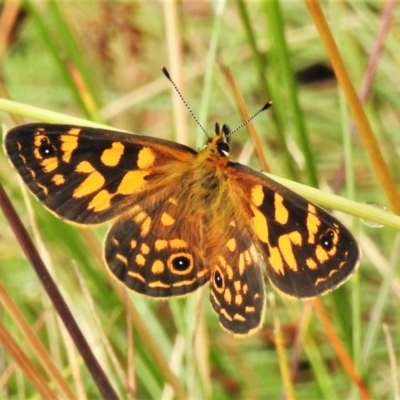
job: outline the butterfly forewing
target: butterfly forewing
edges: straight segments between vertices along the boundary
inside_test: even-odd
[[[92,128],[63,125],[41,124],[28,124],[10,130],[5,138],[5,149],[10,159],[34,195],[38,197],[48,208],[59,216],[73,222],[84,224],[95,224],[114,217],[131,207],[134,201],[149,190],[158,191],[157,182],[165,185],[169,180],[162,178],[166,173],[165,166],[175,165],[175,169],[195,156],[196,152],[185,146],[164,140],[126,133]]]

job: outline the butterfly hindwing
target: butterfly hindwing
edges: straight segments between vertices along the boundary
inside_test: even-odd
[[[345,281],[354,271],[359,259],[359,251],[357,243],[351,233],[335,218],[326,211],[260,173],[240,164],[233,164],[235,169],[240,172],[238,176],[243,186],[248,188],[248,198],[250,205],[249,215],[257,241],[257,247],[264,255],[268,278],[275,287],[284,293],[296,297],[307,298],[317,296],[336,287]]]
[[[162,198],[158,193],[152,198],[147,198],[145,203],[137,203],[128,214],[117,220],[107,235],[105,246],[105,260],[112,273],[129,288],[139,293],[158,298],[187,294],[208,282],[210,275],[210,269],[201,246],[200,229],[193,229],[193,221],[200,227],[202,218],[199,209],[197,214],[185,215],[174,197]],[[151,204],[150,210],[145,204]]]
[[[151,185],[152,190],[157,190],[157,185],[151,181],[163,182],[163,175],[168,173],[171,163],[176,165],[172,167],[178,169],[181,164],[195,157],[196,152],[185,146],[169,141],[132,134],[94,128],[47,124],[27,124],[10,130],[5,137],[4,146],[10,159],[34,195],[58,216],[76,223],[87,224],[100,223],[117,215],[132,206],[133,200],[145,194]]]
[[[262,322],[264,313],[265,301],[265,297],[264,282],[262,274],[263,259],[255,249],[251,235],[243,229],[239,228],[242,235],[237,235],[233,229],[231,233],[231,237],[223,248],[220,249],[220,254],[212,265],[212,274],[210,284],[210,300],[214,309],[219,316],[220,323],[226,329],[238,335],[248,334],[258,329]]]

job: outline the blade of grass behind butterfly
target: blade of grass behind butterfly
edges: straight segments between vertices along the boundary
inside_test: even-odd
[[[316,298],[313,302],[313,306],[317,313],[323,325],[328,337],[330,342],[336,351],[338,357],[347,373],[349,376],[357,386],[359,393],[363,399],[369,399],[370,397],[368,390],[365,384],[361,379],[354,367],[355,366],[343,347],[341,342],[339,338],[336,334],[330,321],[330,320],[325,311],[320,300]]]
[[[348,327],[347,319],[345,317],[345,313],[339,311],[345,309],[343,306],[343,303],[346,303],[346,297],[342,294],[346,292],[342,289],[339,289],[339,291],[334,291],[336,292],[332,293],[332,297],[337,300],[336,305],[337,303],[337,310],[336,314],[340,317],[342,317],[342,330],[345,330],[346,326]],[[349,332],[349,329],[347,329],[347,332]],[[347,343],[351,343],[348,340]],[[347,306],[346,310],[347,308],[348,310],[348,304]]]
[[[300,104],[292,67],[290,62],[288,45],[285,38],[283,17],[280,2],[276,0],[264,2],[264,4],[267,32],[269,39],[270,47],[268,59],[270,63],[270,67],[268,70],[268,76],[270,76],[270,87],[273,100],[276,104],[280,121],[288,120],[288,112],[293,120],[293,128],[296,133],[296,140],[300,148],[304,158],[306,175],[308,184],[314,187],[318,187],[318,181],[314,158],[308,137],[306,126]],[[291,128],[286,124],[286,133]]]
[[[395,354],[395,349],[392,336],[388,326],[385,322],[382,326],[383,331],[385,336],[386,344],[388,351],[391,368],[391,372],[390,376],[393,389],[392,393],[394,399],[399,400],[400,398],[400,383],[398,379],[398,365]]]
[[[14,101],[2,98],[0,98],[0,109],[1,111],[15,115],[19,115],[29,119],[50,123],[53,123],[90,126],[96,128],[119,130],[118,128],[113,128],[107,125],[97,123],[81,118],[75,117],[34,106]]]
[[[239,11],[239,14],[245,29],[247,39],[252,52],[252,59],[254,62],[258,77],[262,93],[265,95],[265,100],[269,99],[273,101],[274,100],[265,75],[263,61],[264,57],[258,47],[256,38],[249,17],[246,3],[242,0],[235,0]],[[288,149],[286,139],[284,135],[284,127],[285,125],[279,114],[280,110],[276,107],[272,107],[269,112],[271,113],[274,125],[276,128],[279,145],[282,150],[281,155],[284,161],[283,174],[297,180],[299,176],[293,159]],[[267,156],[267,160],[273,160],[272,156]],[[268,149],[263,148],[264,152],[268,152]],[[272,129],[268,129],[268,131],[272,131]]]
[[[376,174],[385,193],[392,209],[396,214],[400,214],[400,203],[397,201],[399,196],[394,184],[392,178],[372,130],[359,101],[350,79],[348,75],[340,54],[332,37],[330,31],[318,2],[314,0],[305,0],[307,5],[316,25],[336,73],[339,83],[342,87],[347,99],[354,118],[358,126],[361,136],[368,151]]]
[[[101,94],[99,90],[100,86],[97,80],[101,78],[96,74],[97,70],[94,70],[92,66],[92,60],[85,56],[84,44],[73,29],[71,21],[72,16],[68,11],[68,2],[62,2],[52,1],[48,3],[49,9],[49,16],[52,26],[55,31],[55,36],[59,42],[57,47],[62,48],[62,58],[64,58],[64,66],[70,74],[74,85],[70,88],[77,93],[84,104],[85,112],[92,121],[102,121],[99,112]]]
[[[137,317],[132,311],[132,303],[127,290],[119,290],[118,293],[121,297],[121,291],[124,301],[127,328],[127,356],[126,360],[127,380],[127,389],[128,394],[127,398],[133,400],[137,398],[142,391],[139,391],[139,380],[148,392],[149,398],[161,398],[162,394],[162,386],[167,387],[173,393],[171,388],[175,387],[165,383],[160,384],[160,380],[159,372],[153,368],[155,367],[153,360],[146,354],[143,356],[142,352],[138,352],[137,338],[133,335]],[[149,322],[147,325],[151,331],[157,333],[157,343],[160,349],[164,350],[172,348],[170,342],[166,335],[163,325],[159,324],[159,321],[153,318],[156,323],[155,330]],[[150,310],[144,314],[146,318],[153,315]],[[140,296],[135,296],[136,300]]]
[[[335,207],[334,206],[334,208],[335,208]],[[347,308],[348,310],[348,307]]]
[[[312,306],[317,299],[313,302],[307,300],[305,303],[298,301],[295,304],[293,299],[282,295],[281,299],[285,305],[287,310],[293,321],[300,321],[296,335],[296,341],[292,344],[295,346],[293,350],[291,364],[291,377],[296,384],[295,387],[300,396],[300,381],[299,377],[301,370],[301,355],[304,352],[309,360],[319,391],[325,394],[326,398],[338,398],[340,389],[337,385],[336,381],[338,374],[334,375],[330,373],[329,368],[330,351],[326,348],[331,348],[331,338],[335,338],[334,349],[340,349],[340,359],[346,369],[352,371],[355,377],[354,369],[349,358],[338,340],[332,324],[328,326],[324,325],[325,332],[321,337],[328,339],[323,340],[315,339],[315,331],[316,327],[315,323],[309,321],[309,316]],[[326,321],[328,318],[335,319],[326,315],[325,309],[320,306],[319,313]],[[301,311],[301,317],[297,314]],[[320,367],[323,363],[324,367]],[[331,394],[335,392],[334,396]]]
[[[294,383],[290,375],[289,365],[287,353],[284,344],[280,321],[279,316],[276,305],[274,293],[270,292],[267,298],[271,309],[274,329],[274,339],[279,361],[280,372],[282,377],[282,381],[283,387],[284,398],[288,400],[294,400],[295,398]]]
[[[347,295],[346,287],[332,293],[332,297],[336,309],[336,313],[340,321],[343,335],[344,335],[343,341],[346,345],[348,350],[352,352],[352,361],[358,372],[359,368],[359,358],[361,339],[361,315],[360,292],[360,285],[359,274],[355,273],[351,280],[351,300]],[[345,164],[346,186],[346,197],[350,199],[355,199],[354,157],[350,127],[350,118],[343,92],[338,88],[338,94],[340,107],[344,155]],[[360,61],[359,52],[351,48],[349,37],[352,34],[342,28],[341,23],[345,15],[343,4],[333,3],[330,6],[333,24],[333,33],[337,39],[344,57],[350,66],[361,65]],[[352,317],[350,322],[346,311],[351,308]],[[347,371],[354,384],[358,384],[357,380]],[[323,317],[319,314],[322,321],[323,323]]]
[[[301,387],[299,384],[298,372],[300,371],[300,358],[297,354],[303,351],[310,365],[312,373],[315,380],[315,385],[312,385],[312,390],[317,391],[318,395],[314,392],[312,396],[301,396],[305,398],[315,398],[334,399],[339,398],[335,384],[334,377],[330,375],[328,366],[326,362],[327,357],[326,352],[322,347],[323,343],[317,342],[315,335],[315,326],[312,319],[313,314],[308,315],[310,308],[310,304],[304,304],[300,301],[296,301],[286,296],[281,296],[281,302],[283,302],[290,317],[297,326],[297,334],[302,336],[296,338],[294,358],[291,363],[291,371],[298,373],[290,378],[295,380],[295,385],[296,393],[300,392]],[[293,364],[297,360],[297,365]]]
[[[177,328],[177,334],[175,340],[176,344],[184,339],[185,353],[186,360],[184,361],[180,358],[175,358],[174,371],[184,377],[188,392],[188,396],[194,398],[210,398],[211,394],[211,389],[209,359],[209,353],[207,333],[204,327],[204,302],[205,290],[201,288],[188,296],[183,298],[170,298],[169,303],[174,322]]]
[[[99,306],[99,299],[93,297],[87,285],[93,282],[83,278],[80,267],[74,263],[72,266],[72,270],[77,278],[78,284],[76,285],[78,288],[75,292],[79,291],[81,295],[82,299],[79,303],[79,308],[86,308],[90,311],[84,322],[90,323],[91,328],[91,340],[95,347],[100,349],[98,357],[101,361],[101,363],[107,374],[112,380],[114,387],[118,387],[118,393],[121,398],[123,397],[122,393],[127,393],[125,386],[127,381],[126,372],[126,368],[119,363],[119,358],[116,353],[118,344],[123,345],[117,349],[123,353],[130,344],[120,342],[113,347],[110,340],[111,338],[107,333],[118,328],[116,322],[121,313],[115,306],[109,309],[115,310],[112,314],[106,307]],[[105,310],[107,314],[107,324],[102,323],[101,315]],[[104,296],[109,300],[111,296]],[[101,285],[97,285],[101,290]],[[124,306],[127,303],[123,302]]]
[[[89,346],[65,302],[61,294],[43,262],[20,220],[1,186],[0,187],[0,197],[3,211],[6,215],[26,255],[29,259],[45,289],[52,301],[70,334],[74,339],[74,341],[80,351],[83,358],[87,361],[87,365],[94,379],[98,386],[99,391],[106,397],[116,399],[117,397],[108,380],[93,354]]]
[[[43,368],[56,385],[65,398],[73,400],[74,396],[70,390],[65,380],[59,372],[42,343],[38,339],[37,332],[35,332],[27,321],[20,308],[8,292],[5,286],[0,282],[0,293],[1,303],[12,317],[13,321],[19,328],[27,343],[29,343],[29,347],[36,354],[38,362],[42,363]],[[42,377],[46,380],[48,378]]]
[[[215,71],[216,57],[220,36],[222,24],[223,12],[226,4],[226,0],[219,0],[214,3],[214,15],[209,46],[206,59],[204,80],[199,111],[199,120],[202,126],[207,126],[207,118],[209,113],[209,109],[212,90],[214,86],[213,83],[213,76]],[[199,148],[204,142],[204,135],[200,127],[198,127],[196,132],[195,139],[196,148]]]
[[[44,378],[40,374],[38,370],[35,366],[33,362],[28,358],[23,348],[20,347],[13,336],[6,330],[2,323],[0,323],[0,342],[4,348],[18,366],[24,373],[30,382],[41,396],[45,399],[55,398],[56,396]]]
[[[386,2],[385,10],[382,10],[380,26],[375,30],[375,24],[364,24],[363,28],[370,30],[370,34],[374,36],[374,43],[372,49],[370,47],[370,41],[359,42],[355,43],[351,36],[347,34],[344,41],[338,41],[341,45],[341,50],[346,52],[345,57],[348,67],[352,68],[354,76],[354,65],[358,66],[359,75],[364,74],[358,91],[360,99],[364,106],[368,108],[367,101],[372,93],[373,85],[376,75],[378,66],[381,68],[386,66],[380,60],[384,47],[390,39],[389,32],[393,15],[395,0],[390,0]],[[347,190],[351,190],[349,183],[353,178],[353,171],[347,166],[344,176],[344,167],[348,165],[348,160],[345,164],[343,159],[337,170],[335,186],[336,190],[340,189],[344,183],[345,178],[347,185]],[[376,107],[369,107],[368,114],[372,125],[375,126],[374,131],[380,130],[380,125]],[[358,48],[361,44],[364,48],[366,53],[370,55],[366,68],[363,61],[359,55],[360,52]],[[352,140],[356,139],[357,129],[354,119],[352,120],[350,130]],[[352,3],[348,3],[355,13],[363,6],[360,2],[356,7],[352,7]],[[331,8],[333,12],[338,9],[343,10],[335,4],[332,4]],[[342,29],[336,29],[336,36],[341,35]],[[350,136],[345,136],[346,142],[350,140]],[[331,21],[339,21],[335,16]],[[385,140],[391,140],[388,135]],[[375,12],[371,10],[367,15]],[[347,149],[345,145],[346,155],[347,157]],[[370,20],[373,21],[374,14]],[[343,31],[342,36],[345,36]],[[395,166],[392,163],[391,167]],[[354,196],[349,197],[354,199]],[[369,10],[363,10],[364,12]]]
[[[205,316],[206,312],[205,307],[209,306],[207,287],[204,286],[192,294],[193,301],[186,303],[184,314],[186,323],[183,331],[188,345],[191,349],[191,353],[193,365],[188,370],[188,387],[193,398],[200,394],[200,398],[212,398],[211,364],[210,359],[210,343],[209,332],[206,326],[206,320]]]
[[[150,365],[155,364],[160,370],[165,383],[169,383],[173,387],[176,398],[184,399],[188,397],[177,375],[174,374],[167,360],[170,357],[172,349],[171,343],[165,332],[163,321],[152,312],[148,300],[136,303],[137,296],[131,296],[132,302],[135,301],[135,307],[130,311],[139,323],[135,324],[135,328],[138,332],[141,340],[144,344],[147,351],[142,353],[142,357]],[[140,314],[141,318],[137,319]]]
[[[366,329],[364,326],[363,335],[363,340],[361,346],[361,351],[359,363],[360,365],[360,373],[367,373],[370,362],[373,360],[375,350],[379,345],[378,339],[385,316],[385,309],[391,301],[390,297],[392,288],[393,279],[396,275],[396,268],[398,267],[400,259],[400,254],[398,250],[400,246],[400,236],[398,233],[393,244],[396,251],[392,253],[391,258],[389,261],[389,271],[384,278],[377,294],[374,298],[374,305],[371,311],[369,320]],[[356,391],[353,389],[348,398],[353,399],[357,399]]]
[[[86,275],[86,279],[103,293],[109,288],[101,289],[105,279],[101,279],[102,275],[93,271],[95,266],[99,269],[102,262],[98,242],[90,243],[90,252],[85,246],[80,234],[80,230],[56,218],[43,209],[41,205],[35,202],[36,210],[33,215],[30,211],[31,219],[31,224],[36,245],[53,276],[57,286],[63,297],[67,302],[75,319],[85,334],[97,359],[101,364],[102,368],[112,381],[114,387],[118,386],[116,380],[116,374],[110,372],[112,368],[108,358],[104,358],[104,343],[100,346],[98,342],[98,327],[94,322],[93,313],[88,308],[88,301],[82,294],[81,288],[77,286],[70,268],[55,267],[77,261],[81,272]],[[46,322],[49,339],[49,346],[53,355],[57,355],[57,351],[54,347],[54,343],[58,343],[59,347],[67,346],[72,340],[76,346],[73,336],[67,342],[61,338],[67,335],[66,331],[62,325],[58,331],[52,323],[52,312]],[[97,296],[97,305],[100,310],[106,311],[107,307],[113,307],[112,296]],[[44,247],[56,249],[50,256]],[[44,300],[45,308],[50,307],[46,297]],[[60,232],[64,233],[61,241]],[[40,234],[37,227],[41,227]],[[64,246],[66,251],[61,252]],[[50,298],[53,303],[56,299]],[[104,300],[102,305],[99,299]],[[71,254],[74,261],[70,260]],[[54,246],[50,244],[54,241]],[[86,391],[88,386],[86,381]],[[28,201],[28,210],[30,210]]]
[[[58,72],[61,73],[67,87],[72,90],[75,99],[84,113],[89,119],[99,121],[100,119],[95,105],[93,99],[95,98],[87,92],[83,95],[77,83],[73,76],[72,71],[69,67],[77,60],[81,60],[78,64],[84,72],[83,63],[82,51],[79,51],[74,38],[61,15],[58,11],[56,4],[58,2],[50,2],[50,8],[44,13],[39,11],[34,3],[29,0],[24,0],[24,6],[34,21],[42,39],[46,45],[48,52],[45,54],[50,54],[55,62],[55,66]],[[87,89],[87,83],[91,81],[87,79],[88,73],[85,73],[83,80]],[[49,24],[53,19],[57,22],[53,28]],[[59,43],[55,40],[62,38],[62,43]],[[53,29],[58,32],[52,32]],[[48,18],[51,14],[52,18]]]
[[[178,2],[162,2],[165,22],[165,33],[167,41],[167,46],[169,62],[169,71],[184,98],[185,96],[182,59],[182,37],[180,27],[180,22],[178,16]],[[174,138],[177,142],[186,144],[190,143],[188,124],[187,122],[188,112],[182,100],[177,94],[173,86],[170,84],[172,110],[173,114]]]
[[[236,85],[235,80],[229,68],[222,64],[222,71],[227,81],[232,93],[235,100],[237,106],[242,116],[242,121],[247,121],[250,117],[244,100],[239,90]],[[265,156],[263,152],[263,147],[260,140],[259,136],[256,131],[251,120],[246,125],[247,129],[250,133],[252,141],[263,171],[266,172],[271,172],[267,162],[268,157]],[[269,151],[266,148],[265,151]]]

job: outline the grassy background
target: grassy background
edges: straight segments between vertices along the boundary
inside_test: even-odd
[[[217,121],[235,127],[244,119],[238,92],[252,114],[271,98],[275,106],[255,119],[254,126],[260,141],[256,149],[266,157],[266,163],[257,157],[245,128],[233,135],[233,157],[254,167],[328,191],[357,202],[344,201],[344,205],[329,195],[302,188],[309,197],[327,207],[348,212],[357,218],[341,213],[337,215],[352,230],[359,241],[363,255],[358,273],[345,285],[314,303],[289,300],[273,291],[267,283],[266,290],[275,294],[275,300],[268,304],[264,327],[259,333],[239,340],[221,329],[208,301],[208,288],[186,298],[160,302],[127,293],[111,280],[101,260],[102,240],[109,226],[83,230],[60,221],[25,194],[4,154],[0,154],[0,180],[33,239],[96,356],[119,397],[133,399],[186,397],[196,399],[283,398],[315,399],[400,398],[398,359],[400,354],[399,297],[400,290],[398,218],[382,212],[383,206],[395,212],[399,205],[387,193],[398,194],[399,152],[399,7],[390,2],[324,2],[323,10],[351,81],[357,91],[364,90],[365,112],[383,157],[371,150],[365,131],[362,135],[351,126],[355,105],[342,81],[334,79],[332,49],[324,45],[306,4],[300,1],[159,3],[155,2],[14,2],[4,2],[0,17],[1,97],[17,102],[0,101],[0,120],[7,128],[29,120],[74,123],[76,117],[143,134],[171,139],[197,147],[203,145],[206,138],[183,107],[159,69],[165,64],[208,133]],[[5,349],[0,355],[0,396],[7,398],[39,398],[37,382],[60,398],[100,398],[100,393],[13,234],[9,223],[0,213],[0,299],[4,308],[0,320],[0,339]],[[10,349],[8,333],[26,356],[23,362]],[[386,165],[394,182],[381,180]],[[387,225],[378,229],[359,217]],[[27,339],[32,331],[44,348]],[[44,366],[47,356],[55,364],[50,370]],[[28,326],[18,324],[20,312]],[[372,80],[366,82],[364,76],[372,71]],[[364,205],[368,202],[376,203],[376,209]]]

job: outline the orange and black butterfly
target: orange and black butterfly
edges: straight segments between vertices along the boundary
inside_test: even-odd
[[[52,212],[65,220],[82,225],[101,223],[116,218],[105,240],[104,253],[105,262],[113,275],[133,291],[156,298],[187,295],[209,281],[211,303],[223,327],[237,335],[247,334],[258,329],[262,323],[265,298],[263,275],[265,271],[273,286],[287,295],[303,298],[318,296],[340,285],[355,269],[359,260],[359,248],[351,233],[332,215],[257,171],[229,159],[230,128],[216,126],[215,134],[199,152],[175,142],[115,131],[73,126],[37,123],[19,126],[9,131],[4,140],[6,153],[32,193]]]

